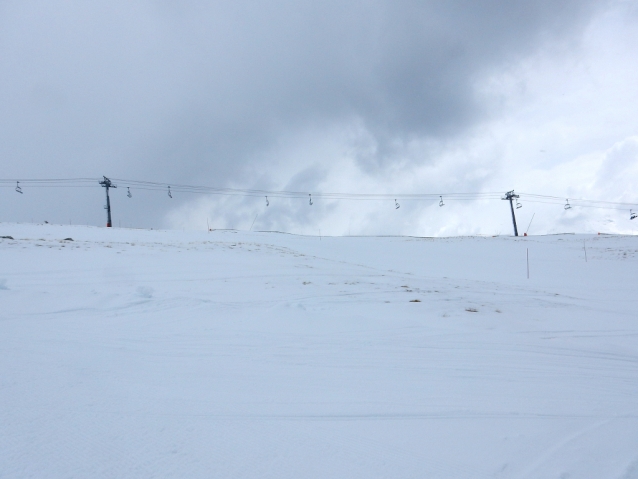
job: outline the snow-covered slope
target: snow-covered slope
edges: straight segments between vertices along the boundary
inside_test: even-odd
[[[147,231],[65,226],[0,224],[0,249],[0,477],[97,478],[125,477],[420,478],[638,478],[638,237],[562,236],[516,238],[317,238],[270,233]],[[530,279],[525,265],[529,249]]]

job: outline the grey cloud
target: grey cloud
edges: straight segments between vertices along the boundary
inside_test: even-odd
[[[483,74],[532,53],[543,42],[560,40],[581,29],[601,2],[567,1],[372,1],[168,2],[142,0],[99,2],[5,2],[0,9],[0,100],[4,106],[0,119],[0,154],[11,161],[5,170],[5,176],[98,176],[102,174],[170,182],[193,182],[220,185],[239,181],[246,168],[263,157],[263,151],[276,149],[280,138],[308,125],[325,125],[357,119],[371,131],[377,144],[374,155],[365,152],[360,159],[364,168],[376,168],[393,158],[394,145],[415,137],[450,138],[486,117],[488,109],[474,94],[473,85]]]

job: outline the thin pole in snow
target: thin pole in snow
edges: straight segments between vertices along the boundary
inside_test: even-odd
[[[251,232],[253,227],[253,226],[258,216],[258,214],[257,214],[254,219],[251,225],[250,230]]]
[[[529,248],[526,248],[527,256],[527,279],[529,279]]]
[[[584,239],[583,245],[584,243],[584,248],[585,258],[586,262],[588,262],[586,249],[586,242]]]
[[[535,215],[535,213],[534,213],[531,219],[527,229],[525,233],[526,234],[528,233],[529,229],[530,228]]]

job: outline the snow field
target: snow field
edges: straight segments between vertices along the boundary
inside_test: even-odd
[[[303,237],[271,233],[150,231],[66,226],[1,224],[0,251],[0,477],[259,477],[602,478],[638,478],[637,237],[567,235],[519,238]],[[526,278],[526,249],[530,255],[530,280]]]

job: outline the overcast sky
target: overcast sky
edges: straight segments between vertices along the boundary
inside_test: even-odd
[[[634,1],[418,1],[414,0],[221,2],[152,0],[58,1],[0,1],[0,178],[63,178],[108,176],[166,183],[316,192],[372,193],[521,192],[638,203],[638,3]],[[445,202],[403,201],[397,210],[393,201],[302,200],[274,199],[266,206],[265,198],[201,196],[132,190],[133,198],[126,198],[125,183],[112,193],[114,226],[181,228],[230,228],[330,234],[409,234],[416,235],[511,234],[509,206],[503,201]],[[23,196],[8,188],[0,189],[0,221],[42,221],[104,225],[104,191],[96,184],[95,189],[26,189]],[[629,221],[629,212],[523,202],[517,213],[522,232],[535,215],[529,233],[578,232],[638,232],[638,220]]]

